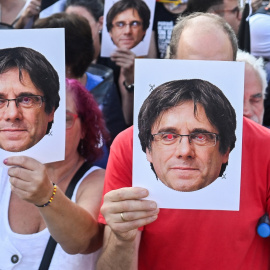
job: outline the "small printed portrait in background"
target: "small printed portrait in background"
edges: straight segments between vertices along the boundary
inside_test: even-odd
[[[57,72],[47,59],[40,53],[30,48],[22,47],[16,47],[14,48],[0,49],[0,148],[10,152],[20,152],[29,149],[42,139],[45,135],[49,133],[53,122],[55,110],[58,108],[60,99],[59,92],[59,77]]]
[[[113,42],[117,47],[131,49],[137,45],[138,43],[142,41],[149,26],[150,20],[150,11],[148,7],[144,1],[140,0],[136,0],[130,1],[120,0],[113,5],[107,14],[107,18],[106,23],[107,29],[111,37]]]
[[[149,45],[150,41],[149,35],[151,36],[152,23],[153,19],[153,7],[155,4],[153,0],[144,1],[142,0],[120,0],[116,2],[110,1],[111,5],[105,3],[105,13],[107,7],[108,11],[104,16],[105,21],[103,29],[102,48],[101,56],[108,56],[117,48],[126,49],[130,50],[136,47],[138,51],[137,51],[136,55],[141,55],[145,54],[144,51],[148,52]],[[146,47],[142,50],[137,46]],[[150,7],[148,2],[150,2]],[[150,33],[147,35],[148,31]]]
[[[229,154],[235,146],[236,137],[235,133],[236,127],[236,116],[235,111],[231,104],[221,90],[210,82],[198,79],[190,79],[188,80],[177,80],[167,82],[155,88],[143,103],[138,116],[139,137],[142,149],[146,153],[147,159],[151,163],[151,168],[159,180],[168,187],[175,190],[187,192],[202,189],[210,184],[223,174],[228,163]]]

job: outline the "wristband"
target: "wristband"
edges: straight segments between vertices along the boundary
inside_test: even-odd
[[[124,85],[126,90],[130,93],[133,93],[134,91],[134,84],[127,85],[125,80],[124,82],[123,80],[123,85]]]
[[[57,187],[56,184],[53,183],[53,188],[54,186],[53,191],[53,192],[48,202],[42,205],[36,205],[34,206],[40,207],[44,207],[48,205],[53,201],[54,197],[54,196],[56,192]]]

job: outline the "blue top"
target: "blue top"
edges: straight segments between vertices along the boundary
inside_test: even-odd
[[[101,82],[103,81],[103,78],[100,76],[92,74],[88,72],[86,72],[87,77],[87,81],[85,87],[88,91],[90,91],[94,88]]]
[[[96,87],[99,83],[103,81],[103,78],[100,76],[92,74],[88,72],[86,72],[87,77],[87,81],[85,87],[87,90],[91,92],[92,89]],[[103,155],[100,159],[94,162],[93,165],[99,166],[100,167],[104,169],[105,169],[107,164],[109,152],[108,154],[108,150],[107,147],[104,143],[103,146],[102,146],[104,154]]]

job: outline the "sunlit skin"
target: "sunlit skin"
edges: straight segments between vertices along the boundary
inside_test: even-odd
[[[109,33],[111,37],[113,42],[117,47],[121,48],[130,49],[134,47],[140,43],[143,39],[145,35],[146,31],[144,30],[142,25],[137,27],[136,29],[132,28],[129,24],[133,21],[138,21],[142,23],[142,20],[139,15],[136,9],[128,9],[124,11],[115,16],[115,17],[112,22],[113,26],[116,22],[125,22],[127,25],[122,28],[124,29],[119,29],[116,27],[114,25]]]
[[[27,109],[17,108],[15,101],[10,101],[9,106],[0,111],[0,148],[12,152],[18,152],[23,151],[31,147],[41,140],[46,133],[48,123],[52,121],[54,116],[54,111],[48,115],[45,111],[45,102],[42,103],[41,107]],[[27,72],[22,69],[22,82],[19,81],[19,72],[17,68],[14,68],[0,75],[0,97],[2,98],[13,99],[23,94],[42,95],[44,94],[34,86]]]
[[[182,137],[181,142],[176,144],[173,148],[165,146],[158,147],[156,140],[152,141],[151,150],[146,149],[147,160],[153,164],[156,173],[158,177],[164,184],[172,189],[179,191],[193,191],[201,189],[209,185],[218,178],[222,164],[228,162],[229,150],[224,154],[219,153],[219,142],[218,140],[215,146],[197,146],[189,143],[188,137]],[[192,101],[189,101],[172,108],[165,112],[157,119],[152,128],[151,133],[155,134],[159,132],[169,131],[185,135],[189,134],[197,130],[203,130],[214,133],[218,133],[218,131],[209,121],[202,106],[199,104],[197,108],[198,112],[197,117],[194,116],[194,106]]]
[[[226,61],[233,60],[233,52],[231,44],[229,38],[222,29],[218,29],[213,23],[213,19],[204,16],[200,16],[195,18],[190,21],[188,26],[184,30],[181,35],[177,48],[176,59],[197,60],[213,60]],[[197,27],[199,23],[200,27]]]
[[[263,122],[264,106],[262,90],[262,83],[260,78],[257,72],[252,67],[252,66],[246,63],[245,66],[245,70],[244,91],[244,116],[260,124]]]

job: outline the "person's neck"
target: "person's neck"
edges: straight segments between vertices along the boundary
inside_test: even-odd
[[[82,77],[77,78],[78,81],[84,86],[86,86],[87,80],[87,76],[85,72]]]
[[[49,177],[51,181],[58,185],[60,184],[64,186],[67,186],[76,172],[80,167],[83,163],[85,161],[83,157],[78,154],[78,152],[76,152],[76,154],[69,158],[64,159],[66,160],[46,164],[45,166],[46,166]]]
[[[67,78],[71,79],[75,79],[79,81],[83,86],[86,86],[87,80],[87,76],[85,72],[82,77],[77,77],[72,74],[68,72],[67,71],[66,76]]]

